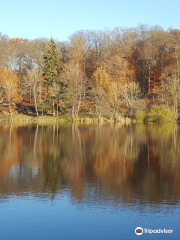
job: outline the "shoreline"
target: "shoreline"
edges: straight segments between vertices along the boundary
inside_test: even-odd
[[[69,115],[55,116],[47,116],[49,115],[41,116],[30,115],[20,114],[16,114],[12,115],[12,119],[10,114],[0,114],[0,122],[3,123],[7,122],[26,123],[70,123],[99,124],[113,124],[117,123],[128,124],[128,125],[133,123],[151,123],[149,122],[163,123],[167,122],[172,123],[177,123],[180,121],[144,121],[136,119],[134,119],[126,117],[118,116],[115,120],[113,117],[109,117],[103,116],[102,117],[92,116],[91,117],[85,116],[73,117]]]
[[[126,117],[122,117],[118,116],[115,120],[113,117],[104,117],[106,116],[98,117],[94,116],[94,117],[83,116],[75,117],[73,119],[73,117],[69,115],[55,116],[38,116],[38,117],[34,115],[14,114],[11,119],[11,115],[9,114],[0,114],[0,122],[23,122],[34,123],[39,122],[37,123],[44,122],[61,122],[84,123],[117,123],[115,122],[121,123],[130,124],[135,121],[136,123],[136,120]]]

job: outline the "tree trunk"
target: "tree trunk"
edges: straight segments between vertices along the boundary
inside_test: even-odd
[[[150,94],[150,69],[151,69],[149,65],[149,72],[148,85],[148,94]]]
[[[78,115],[81,103],[81,92],[80,95],[77,108],[76,113],[76,118]]]
[[[74,110],[74,105],[72,108],[72,117],[74,118],[75,117]]]
[[[128,102],[127,89],[126,75],[126,63],[124,63],[124,84],[125,94],[125,98],[127,106],[128,107],[129,107]]]
[[[30,104],[32,102],[32,98],[31,87],[30,88]]]
[[[12,121],[12,115],[11,102],[11,97],[9,95],[9,111],[11,118]]]
[[[53,116],[55,116],[55,112],[54,103],[54,99],[53,101],[53,105],[52,103],[53,107]]]
[[[114,112],[114,121],[116,121],[117,117],[117,110],[115,105]]]
[[[59,101],[59,97],[57,100],[56,112],[57,110],[57,118],[58,116],[58,110],[59,104],[58,106]]]
[[[34,95],[35,107],[36,115],[38,118],[38,113],[37,100],[35,88],[34,86]]]

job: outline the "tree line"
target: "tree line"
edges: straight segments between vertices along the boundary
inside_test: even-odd
[[[145,110],[149,108],[153,105],[164,105],[169,107],[174,113],[177,118],[178,110],[180,90],[180,30],[171,28],[166,31],[158,26],[139,25],[135,28],[116,28],[112,30],[107,29],[100,31],[92,31],[90,30],[78,31],[71,35],[67,42],[61,42],[57,40],[44,38],[31,40],[18,38],[10,38],[6,35],[0,34],[0,104],[8,104],[10,114],[14,108],[19,110],[21,106],[30,105],[34,106],[36,114],[50,113],[54,115],[69,113],[72,117],[76,117],[81,114],[94,114],[98,116],[106,115],[110,115],[115,118],[119,115],[134,117],[139,109]]]

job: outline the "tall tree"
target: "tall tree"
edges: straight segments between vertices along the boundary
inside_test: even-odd
[[[56,82],[61,70],[60,63],[61,56],[58,50],[57,44],[55,42],[52,38],[51,39],[47,47],[47,49],[44,55],[44,61],[43,74],[45,78],[45,83],[47,90],[51,86]]]
[[[77,117],[81,106],[81,103],[83,99],[84,91],[83,92],[84,86],[84,78],[85,78],[83,73],[79,68],[78,64],[73,61],[69,61],[71,62],[64,64],[63,69],[61,76],[62,81],[67,82],[68,87],[68,91],[67,93],[69,96],[71,101],[72,111],[72,117]]]
[[[45,52],[44,59],[43,75],[45,78],[45,86],[47,90],[49,90],[57,83],[61,68],[60,63],[61,56],[58,50],[57,44],[55,42],[52,38],[51,39],[47,47],[46,54]],[[54,97],[52,97],[53,113],[54,117],[55,115],[54,102]],[[51,96],[51,92],[50,90],[50,94]]]
[[[13,104],[20,99],[19,95],[17,91],[18,87],[18,79],[17,75],[13,72],[9,70],[5,67],[1,67],[0,70],[0,87],[1,85],[4,91],[4,98],[8,101],[9,107],[9,112],[11,115],[11,120],[12,118],[12,104]]]
[[[97,114],[98,112],[98,117],[100,118],[102,112],[102,108],[104,104],[104,107],[106,102],[105,99],[109,92],[109,89],[111,78],[110,76],[103,67],[99,67],[93,74],[92,76],[93,84],[93,91],[94,103]]]
[[[29,92],[30,98],[31,100],[31,95],[33,96],[34,100],[35,109],[37,117],[38,117],[38,108],[39,100],[41,92],[41,88],[42,82],[41,76],[38,72],[37,70],[33,69],[31,70],[30,70],[24,78],[23,85],[27,90]]]

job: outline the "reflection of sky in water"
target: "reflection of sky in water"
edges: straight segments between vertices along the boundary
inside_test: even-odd
[[[28,166],[21,168],[20,169],[20,164],[16,164],[18,165],[13,165],[11,171],[9,173],[9,177],[14,178],[12,177],[17,178],[18,178],[18,174],[21,170],[21,175],[26,177],[28,173],[32,175],[32,178],[37,176],[39,172],[39,166],[38,164],[34,164],[33,168],[29,169],[29,167]]]
[[[179,227],[176,223],[180,221],[180,214],[177,208],[166,213],[159,211],[155,212],[151,212],[151,208],[146,208],[142,211],[139,211],[138,206],[128,208],[120,205],[115,208],[109,204],[103,205],[93,205],[89,206],[85,204],[81,205],[81,203],[73,202],[69,195],[63,194],[59,194],[54,200],[29,197],[21,197],[9,198],[6,203],[0,202],[0,231],[1,239],[5,240],[16,239],[22,240],[25,239],[29,240],[34,239],[53,239],[51,240],[60,239],[64,240],[73,239],[88,239],[86,240],[93,239],[135,239],[135,235],[134,231],[137,226],[141,226],[143,228],[157,229],[161,228],[171,229],[175,230],[172,236],[162,235],[152,235],[154,236],[146,234],[146,239],[173,239],[178,239],[179,235]]]
[[[10,176],[13,177],[17,177],[17,173],[19,173],[20,169],[20,164],[16,164],[18,165],[13,165],[11,171],[9,173]]]

